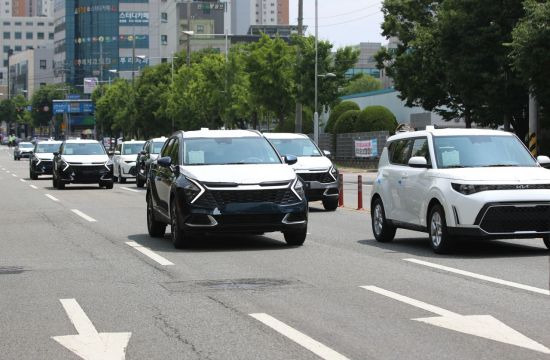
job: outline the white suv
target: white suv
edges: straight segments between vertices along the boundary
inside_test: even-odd
[[[543,238],[546,246],[550,249],[550,171],[540,166],[550,164],[550,158],[541,155],[535,160],[520,140],[513,134],[494,130],[462,129],[435,129],[429,126],[426,131],[399,133],[389,138],[380,159],[378,174],[373,186],[371,197],[372,228],[376,240],[383,242],[392,241],[398,228],[428,232],[432,249],[438,254],[450,251],[454,240],[461,237],[498,238]]]
[[[142,149],[146,141],[138,141],[133,140],[129,141],[125,141],[120,144],[118,144],[113,157],[113,170],[114,178],[118,180],[119,183],[125,183],[127,178],[135,178],[136,174],[136,161],[137,155]]]

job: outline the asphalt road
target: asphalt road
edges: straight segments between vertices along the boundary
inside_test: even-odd
[[[541,240],[462,242],[453,256],[437,256],[431,252],[425,234],[401,231],[394,243],[382,244],[373,241],[368,211],[340,209],[330,214],[314,203],[311,208],[308,240],[302,248],[286,248],[280,233],[263,236],[224,236],[203,238],[184,250],[175,250],[168,239],[152,239],[146,234],[145,193],[130,183],[111,190],[72,185],[62,192],[51,188],[51,179],[28,180],[28,161],[14,162],[6,148],[0,147],[0,359],[79,359],[73,351],[90,351],[83,359],[250,359],[550,359],[550,325],[549,258]]]

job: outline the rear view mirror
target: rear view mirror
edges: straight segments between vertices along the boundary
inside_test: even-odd
[[[331,156],[331,152],[327,150],[323,150],[323,153],[325,156],[330,158]]]
[[[538,156],[537,159],[538,164],[545,168],[550,168],[550,158],[547,156]]]
[[[425,157],[417,156],[413,157],[411,157],[408,163],[409,166],[415,168],[427,168],[429,167],[427,161]]]

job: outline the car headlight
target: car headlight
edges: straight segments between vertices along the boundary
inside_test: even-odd
[[[491,190],[493,186],[489,185],[465,184],[463,184],[451,183],[452,188],[456,191],[460,193],[465,195],[469,195],[480,192],[485,191]]]
[[[63,168],[62,171],[66,171],[68,169],[70,165],[63,159],[61,159]]]
[[[334,179],[334,180],[338,180],[338,170],[333,166],[332,166],[329,171],[329,172]]]
[[[195,180],[189,178],[185,178],[189,181],[188,182],[184,187],[183,189],[186,200],[188,203],[193,204],[205,191],[204,187],[203,187]]]
[[[113,166],[113,163],[111,159],[109,159],[105,162],[104,166],[109,170],[111,170],[111,168],[109,168]]]
[[[33,162],[35,162],[35,165],[39,165],[40,164],[42,160],[36,156],[33,156]]]
[[[302,200],[305,196],[304,190],[304,186],[302,180],[298,177],[297,176],[292,186],[292,190],[299,199]]]

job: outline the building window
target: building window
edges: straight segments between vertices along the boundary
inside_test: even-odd
[[[161,35],[161,44],[163,45],[167,45],[168,41],[168,36],[166,35]]]
[[[166,12],[162,12],[161,15],[161,21],[163,22],[167,22],[168,20],[168,14]]]
[[[10,47],[8,46],[3,46],[3,51],[4,53],[8,53],[10,49]]]
[[[47,60],[40,60],[40,69],[47,69]]]
[[[48,38],[51,40],[55,39],[54,38],[54,33],[49,33]]]
[[[196,32],[199,33],[204,33],[204,25],[198,24],[196,28]]]
[[[7,21],[4,21],[3,24],[5,26],[11,26],[11,22]]]
[[[22,22],[15,22],[14,25],[17,26],[21,26],[22,24]]]
[[[22,33],[20,32],[16,32],[14,33],[15,39],[22,39]]]
[[[14,49],[15,52],[20,52],[22,51],[22,47],[20,46],[15,46]]]
[[[44,39],[44,32],[38,32],[37,35],[37,39],[42,40]]]
[[[3,39],[10,39],[11,37],[11,33],[9,32],[4,32],[3,35]]]
[[[48,23],[48,26],[54,26],[54,24],[55,23],[52,22]]]
[[[4,63],[4,67],[8,67],[9,63],[8,60],[4,60],[3,65]]]
[[[161,63],[167,63],[168,59],[166,58],[161,58]]]
[[[26,39],[29,40],[33,39],[33,32],[26,32]]]
[[[32,50],[33,48],[33,46],[26,46],[26,50]]]
[[[43,26],[46,24],[43,22],[39,22],[38,21],[37,26]]]
[[[26,22],[25,25],[28,26],[33,26],[33,22]]]

